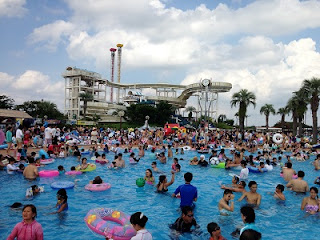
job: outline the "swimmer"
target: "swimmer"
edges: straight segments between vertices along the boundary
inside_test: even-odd
[[[167,192],[168,190],[167,188],[174,183],[175,177],[175,172],[173,171],[171,171],[172,176],[170,182],[167,182],[167,178],[166,175],[160,175],[159,178],[159,182],[156,187],[157,187],[157,192]]]
[[[63,212],[68,210],[68,204],[67,200],[68,198],[66,190],[62,188],[63,189],[59,189],[57,193],[57,203],[55,207],[57,210],[58,211],[51,213],[53,214]]]
[[[260,194],[256,192],[257,188],[257,183],[254,181],[250,181],[248,185],[250,189],[250,191],[248,192],[244,192],[242,196],[240,197],[238,201],[240,202],[241,201],[245,198],[249,204],[252,204],[258,207],[260,205],[261,201],[261,196]]]
[[[153,161],[151,165],[153,172],[157,172],[160,173],[161,171],[157,168],[157,164],[154,160],[154,163]]]
[[[244,192],[242,193],[246,192],[245,188],[246,184],[245,181],[240,181],[236,187],[227,187],[223,185],[221,185],[221,189],[228,189],[234,192]]]
[[[93,181],[92,179],[89,183],[90,184],[102,184],[103,182],[103,181],[100,176],[96,176]]]
[[[141,212],[137,212],[130,216],[130,222],[132,226],[136,231],[137,232],[135,236],[130,239],[133,240],[151,240],[153,239],[151,233],[146,229],[145,228],[146,222],[147,224],[148,218]]]
[[[234,196],[232,190],[226,189],[223,194],[223,198],[219,200],[218,206],[220,214],[225,216],[229,215],[229,213],[234,211],[234,200],[233,202]]]
[[[44,192],[44,187],[40,187],[36,185],[32,185],[31,187],[26,190],[26,197],[29,198],[39,194],[39,193]]]
[[[135,154],[133,151],[130,155],[129,160],[130,164],[135,164],[139,162],[140,158],[139,159],[135,158]]]
[[[210,239],[208,240],[226,240],[221,234],[221,229],[220,227],[217,223],[213,222],[212,222],[207,225],[207,230],[210,235]]]
[[[100,156],[102,157],[98,157],[97,160],[99,160],[101,163],[101,161],[107,163],[109,163],[108,159],[106,158],[106,154],[104,153]]]
[[[155,180],[153,176],[152,171],[151,169],[147,169],[145,173],[145,175],[144,179],[147,183],[154,184]]]
[[[286,166],[287,164],[286,169],[284,166],[283,169],[283,177],[285,181],[290,182],[288,181],[292,180],[293,175],[297,174],[296,173],[295,170],[292,169],[292,164],[291,162],[287,162]]]
[[[314,184],[316,184],[320,185],[320,177],[318,177],[314,180]]]
[[[59,175],[66,173],[65,172],[65,170],[63,166],[61,165],[58,166]]]
[[[81,163],[82,164],[78,166],[81,170],[85,170],[89,165],[87,162],[87,158],[82,158]]]
[[[301,204],[301,210],[305,210],[307,212],[311,214],[315,214],[318,212],[319,212],[320,205],[320,201],[318,195],[318,189],[315,187],[311,187],[310,190],[310,196],[304,198]]]
[[[287,187],[291,190],[298,193],[305,193],[310,190],[309,189],[308,183],[304,180],[303,179],[304,175],[305,177],[305,173],[302,171],[298,171],[298,178],[296,179],[291,179],[286,186]]]
[[[174,170],[175,171],[176,170],[176,166],[178,163],[178,158],[174,158],[173,161],[173,163],[171,167],[173,171]]]
[[[192,165],[198,165],[198,158],[196,155],[195,157],[193,157],[192,161],[191,159],[189,164]]]
[[[276,187],[274,194],[274,198],[282,200],[286,200],[286,199],[283,193],[284,189],[284,186],[282,184],[278,184]]]
[[[317,156],[313,163],[313,164],[315,168],[315,170],[320,170],[320,154],[317,154]]]

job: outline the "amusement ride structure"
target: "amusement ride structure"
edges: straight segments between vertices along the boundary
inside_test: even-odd
[[[65,114],[67,114],[69,119],[81,119],[84,115],[84,109],[86,105],[86,116],[91,117],[98,115],[100,119],[99,122],[120,122],[121,117],[113,112],[123,111],[131,104],[150,103],[155,104],[160,101],[166,101],[179,109],[186,107],[187,101],[192,96],[197,97],[197,112],[206,117],[217,119],[218,113],[218,94],[230,91],[232,84],[224,82],[216,82],[211,79],[202,79],[197,83],[187,85],[183,85],[164,83],[151,83],[129,84],[120,83],[121,75],[121,57],[123,44],[117,44],[117,49],[110,47],[111,56],[110,81],[102,78],[100,74],[93,72],[73,67],[68,67],[62,75],[65,79]],[[115,51],[118,51],[118,62],[117,66],[118,70],[117,83],[114,82]],[[152,89],[155,95],[145,96],[142,94],[144,89]],[[81,93],[89,93],[93,98],[85,99]],[[113,94],[115,87],[117,90],[117,99],[114,103]],[[107,102],[107,88],[109,88],[110,94],[110,100]]]

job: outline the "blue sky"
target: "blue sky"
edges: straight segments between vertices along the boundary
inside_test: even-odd
[[[11,96],[18,103],[29,100],[46,99],[55,102],[63,111],[64,79],[60,76],[67,66],[74,66],[98,72],[105,78],[110,78],[110,47],[115,47],[117,43],[123,43],[122,83],[145,82],[169,82],[179,84],[190,84],[198,81],[202,78],[210,78],[214,81],[231,82],[234,88],[228,94],[221,94],[219,105],[221,113],[232,119],[237,109],[231,109],[229,104],[232,94],[245,87],[257,95],[257,109],[249,109],[248,124],[264,125],[264,117],[259,114],[260,107],[266,103],[274,104],[275,108],[283,107],[293,92],[298,89],[305,78],[320,77],[319,31],[320,23],[320,1],[276,0],[263,1],[231,0],[220,1],[208,0],[121,0],[115,1],[93,0],[0,0],[0,23],[1,35],[0,82],[2,86],[0,93]],[[272,116],[270,120],[272,124],[279,120],[279,116]],[[189,105],[194,105],[194,100],[190,99]]]

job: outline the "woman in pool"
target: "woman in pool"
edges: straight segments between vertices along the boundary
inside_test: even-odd
[[[145,175],[144,180],[149,184],[154,184],[155,182],[155,180],[153,176],[152,171],[151,169],[147,169],[145,173]]]
[[[62,188],[63,189],[59,189],[57,193],[57,199],[58,199],[57,203],[55,207],[56,207],[57,211],[53,213],[58,213],[63,212],[68,210],[68,204],[67,200],[68,198],[66,190]]]
[[[232,191],[228,189],[226,189],[223,194],[223,198],[219,201],[218,206],[220,214],[226,216],[230,214],[230,212],[233,212],[234,210],[234,201],[233,203],[234,196]]]
[[[103,182],[103,181],[100,176],[97,176],[94,178],[95,179],[89,182],[91,184],[102,184]]]
[[[198,165],[198,158],[196,155],[195,158],[194,156],[192,160],[190,160],[190,165]]]
[[[131,240],[151,240],[153,239],[151,233],[146,230],[145,228],[146,222],[147,224],[148,218],[141,212],[137,212],[130,216],[130,222],[135,230],[137,231],[137,233],[133,238],[132,236]]]
[[[22,212],[23,221],[17,224],[16,225],[11,233],[8,237],[7,240],[21,239],[36,240],[43,240],[43,232],[41,224],[36,221],[35,219],[37,215],[37,211],[35,206],[30,204],[24,206]]]
[[[311,187],[310,190],[310,195],[309,197],[305,197],[302,202],[301,206],[301,210],[305,210],[307,212],[311,214],[315,214],[315,213],[319,212],[320,202],[319,198],[318,197],[318,189],[315,187]]]
[[[175,172],[173,171],[171,171],[172,175],[171,180],[170,182],[167,182],[167,178],[166,175],[160,175],[159,178],[159,182],[156,187],[157,187],[157,192],[166,192],[168,191],[167,187],[173,184],[175,179]]]
[[[87,162],[87,159],[86,158],[82,158],[81,165],[79,165],[79,166],[81,170],[85,170],[89,165]]]

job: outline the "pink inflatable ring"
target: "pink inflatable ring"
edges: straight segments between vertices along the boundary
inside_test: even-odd
[[[136,235],[136,231],[135,231],[130,223],[130,216],[125,214],[122,212],[108,208],[96,208],[98,209],[93,209],[88,212],[84,220],[89,228],[94,232],[112,239],[117,240],[128,240],[132,238],[132,237]]]
[[[65,172],[65,175],[78,175],[82,174],[82,172],[80,171],[73,170],[75,171],[69,171]]]
[[[293,175],[292,178],[293,179],[297,179],[299,177],[297,175]],[[280,173],[280,176],[283,177],[283,173]]]
[[[50,159],[42,159],[41,158],[40,163],[45,165],[50,164],[56,161],[52,158],[48,158]]]
[[[111,186],[111,184],[107,183],[103,183],[99,184],[87,184],[85,187],[86,190],[93,191],[104,191],[110,188]]]
[[[54,177],[59,176],[59,171],[55,170],[42,170],[44,171],[40,171],[39,174],[40,177]]]

